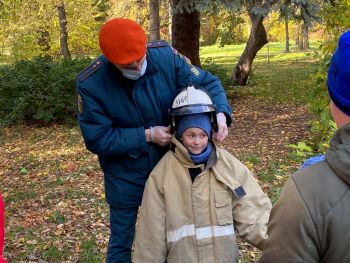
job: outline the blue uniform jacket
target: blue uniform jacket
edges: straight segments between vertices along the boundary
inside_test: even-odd
[[[147,51],[147,68],[145,74],[139,79],[135,81],[124,78],[119,70],[102,55],[86,69],[79,74],[77,81],[79,114],[78,118],[81,130],[87,149],[98,155],[101,168],[104,173],[106,198],[110,205],[118,207],[126,207],[140,205],[144,186],[150,172],[168,149],[168,147],[161,147],[155,144],[146,142],[145,129],[155,125],[168,126],[170,122],[169,110],[173,100],[180,88],[186,87],[189,82],[202,86],[208,91],[217,108],[217,112],[224,112],[230,125],[231,121],[231,110],[219,79],[207,72],[195,67],[183,56],[165,42],[149,43]]]

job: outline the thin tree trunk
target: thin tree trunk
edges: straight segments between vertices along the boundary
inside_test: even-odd
[[[160,39],[160,26],[159,7],[159,0],[150,0],[149,6],[150,10],[150,41],[155,41]]]
[[[303,50],[304,48],[304,38],[303,34],[304,26],[302,25],[299,32],[300,37],[299,46],[299,50]]]
[[[142,4],[143,1],[141,0],[137,0],[136,3],[136,9],[137,7],[136,14],[136,22],[140,24],[142,23],[141,14],[142,6],[143,2]]]
[[[160,8],[159,13],[164,15],[160,15],[160,39],[163,39],[169,42],[170,44],[171,40],[171,29],[170,31],[171,25],[171,9],[170,5],[169,0],[162,0],[164,1],[160,1]]]
[[[169,38],[169,42],[172,46],[172,15],[173,17],[172,13],[170,0],[166,0],[168,3],[168,30]]]
[[[299,50],[300,44],[300,39],[299,35],[300,29],[299,22],[297,22],[297,26],[296,33],[297,34],[296,37],[295,44]]]
[[[303,31],[303,37],[304,41],[303,46],[303,50],[308,50],[309,48],[309,28],[307,24],[304,24]]]
[[[199,48],[200,24],[200,13],[197,11],[193,11],[189,12],[185,10],[181,13],[175,12],[172,17],[172,44],[174,48],[191,60],[192,64],[200,67]],[[175,0],[172,2],[173,6],[180,0]]]
[[[290,52],[289,34],[289,30],[288,19],[286,16],[285,21],[285,52],[288,53]]]
[[[253,61],[258,51],[267,43],[268,44],[266,31],[263,25],[263,21],[264,17],[260,16],[256,16],[252,13],[248,13],[252,22],[252,26],[249,38],[245,48],[238,62],[233,71],[232,76],[233,81],[234,85],[246,86],[246,85]]]
[[[60,42],[61,52],[64,58],[71,58],[70,49],[69,51],[68,43],[68,39],[67,24],[65,8],[64,4],[62,4],[58,6],[57,7],[59,17],[60,31]]]

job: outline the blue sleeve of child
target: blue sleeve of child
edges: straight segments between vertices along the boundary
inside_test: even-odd
[[[304,161],[304,162],[301,167],[301,169],[303,169],[309,166],[319,162],[325,160],[325,156],[323,154],[319,154],[319,155],[311,157]]]

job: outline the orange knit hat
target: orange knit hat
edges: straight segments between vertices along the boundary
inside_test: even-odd
[[[123,18],[115,18],[105,23],[101,28],[99,36],[99,42],[100,48],[102,52],[109,61],[115,64],[119,64],[124,65],[129,64],[133,62],[139,61],[143,58],[146,53],[146,35],[143,29],[140,25],[133,21],[129,19]]]

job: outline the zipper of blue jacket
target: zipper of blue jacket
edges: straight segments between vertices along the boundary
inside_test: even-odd
[[[138,104],[137,105],[137,100],[135,99],[135,95],[134,93],[137,88],[141,88],[141,84],[146,81],[147,69],[145,73],[141,78],[140,78],[134,81],[134,85],[132,92],[132,96],[134,103],[135,106],[142,121],[143,127],[146,128],[145,126],[145,122]],[[147,154],[148,164],[148,169],[150,173],[151,162],[150,157],[150,151],[147,142],[147,148],[148,156]]]

